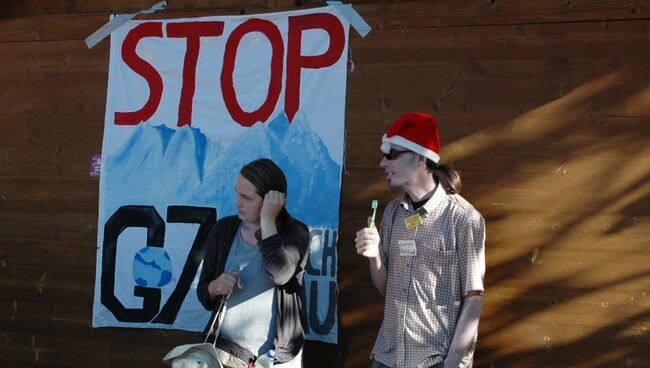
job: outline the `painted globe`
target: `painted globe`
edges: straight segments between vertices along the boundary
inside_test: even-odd
[[[171,281],[172,275],[172,266],[170,256],[163,248],[157,247],[144,247],[137,252],[134,258],[133,265],[133,277],[137,285],[147,287],[162,287],[166,285]]]

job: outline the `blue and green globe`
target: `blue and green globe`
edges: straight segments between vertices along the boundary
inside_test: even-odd
[[[138,251],[134,257],[133,266],[133,277],[137,285],[145,287],[155,287],[159,288],[165,286],[171,281],[172,275],[172,266],[170,256],[163,248],[157,247],[144,247]]]

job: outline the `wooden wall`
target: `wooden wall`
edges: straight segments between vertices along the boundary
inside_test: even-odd
[[[365,367],[382,317],[382,300],[369,281],[366,261],[353,253],[353,233],[364,224],[373,197],[383,204],[398,194],[387,190],[379,167],[378,143],[386,127],[403,111],[422,110],[439,116],[443,145],[442,160],[462,170],[465,196],[487,217],[487,290],[475,365],[483,367],[650,367],[650,96],[650,1],[630,0],[451,0],[409,1],[351,1],[374,30],[365,40],[352,31],[350,44],[356,71],[349,75],[346,122],[347,135],[339,246],[340,343],[336,345],[309,342],[305,349],[305,367]],[[88,176],[89,157],[101,150],[108,61],[108,41],[87,51],[83,39],[103,24],[111,12],[127,12],[151,6],[156,0],[30,0],[0,2],[0,367],[156,367],[172,345],[196,341],[197,335],[174,331],[90,328],[96,251],[98,180]],[[322,5],[322,1],[256,0],[171,0],[164,17],[265,12]]]

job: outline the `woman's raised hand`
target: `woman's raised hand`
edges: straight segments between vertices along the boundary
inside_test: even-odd
[[[285,204],[285,194],[281,192],[273,190],[269,190],[265,195],[263,200],[263,204],[261,210],[260,217],[262,221],[266,220],[275,221],[275,220]]]
[[[284,193],[272,190],[265,194],[260,215],[261,235],[263,240],[270,236],[277,234],[278,230],[276,224],[276,218],[283,208],[286,200]]]

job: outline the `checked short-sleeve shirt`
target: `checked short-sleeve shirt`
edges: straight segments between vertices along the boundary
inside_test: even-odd
[[[408,197],[397,198],[388,204],[383,214],[380,231],[382,260],[387,268],[387,282],[384,317],[380,331],[372,353],[373,359],[391,367],[430,367],[443,361],[451,342],[462,305],[463,296],[470,290],[484,291],[483,280],[485,269],[485,257],[484,253],[485,233],[484,219],[476,209],[459,195],[447,194],[439,184],[432,196],[418,211],[424,223],[410,230],[405,226],[405,219],[416,213]],[[400,239],[403,243],[415,240],[416,256],[400,254]],[[462,360],[460,368],[471,368],[476,340],[475,336],[470,348]]]

